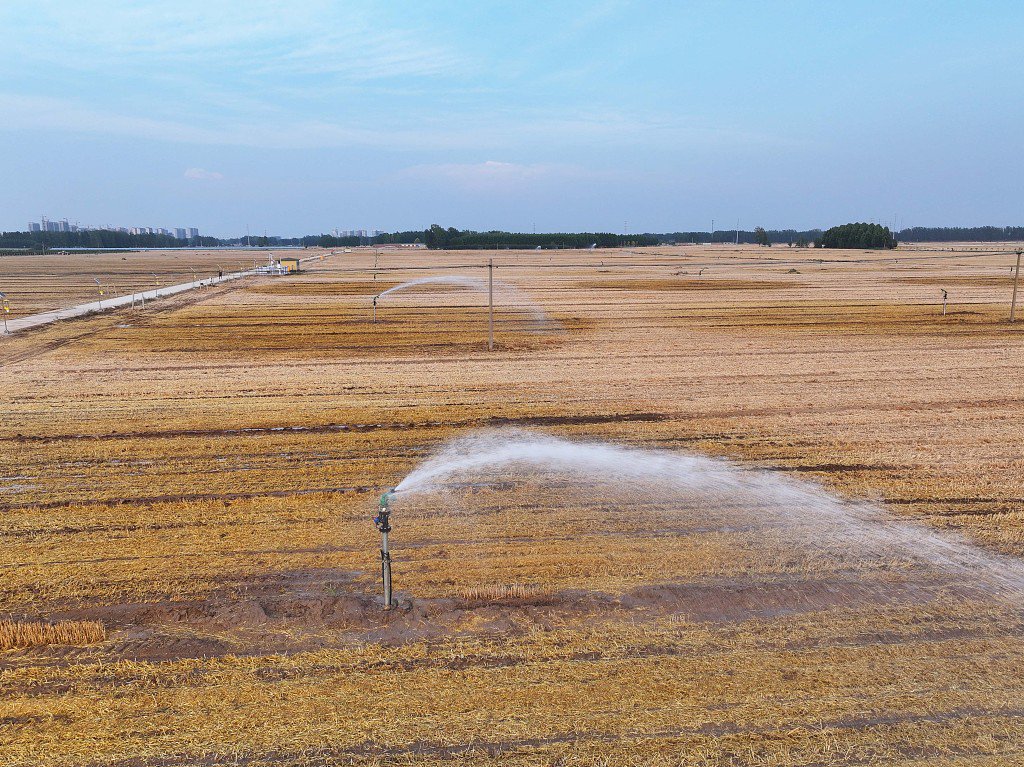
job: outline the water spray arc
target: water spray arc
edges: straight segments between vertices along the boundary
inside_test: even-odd
[[[782,546],[804,548],[808,554],[861,558],[865,561],[884,562],[893,557],[955,576],[958,580],[1017,601],[1024,595],[1024,567],[1015,560],[988,553],[965,541],[895,518],[875,504],[845,501],[814,484],[784,477],[775,472],[748,469],[725,460],[697,454],[641,449],[601,442],[575,442],[543,434],[513,430],[491,430],[453,439],[406,476],[387,496],[445,492],[467,482],[505,482],[514,475],[555,477],[581,488],[602,486],[612,493],[634,493],[691,506],[704,525],[725,533],[740,527],[750,529],[756,537],[775,536]]]
[[[484,268],[488,268],[488,280],[460,275],[446,275],[426,277],[410,280],[383,291],[372,297],[373,318],[376,319],[376,309],[379,302],[387,296],[425,286],[436,285],[446,285],[475,291],[488,296],[489,322],[493,327],[493,311],[495,294],[517,310],[528,313],[532,322],[549,326],[554,324],[541,307],[536,304],[532,298],[514,285],[493,278],[493,261]]]

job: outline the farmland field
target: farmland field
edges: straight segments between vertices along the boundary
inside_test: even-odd
[[[4,417],[0,440],[0,619],[35,627],[23,635],[0,629],[0,765],[329,765],[339,764],[934,765],[1006,765],[1024,762],[1024,590],[1016,587],[1024,543],[1024,325],[1008,323],[1013,247],[941,245],[874,252],[716,246],[583,251],[338,253],[291,277],[244,279],[110,314],[96,315],[0,339]],[[729,460],[729,472],[881,512],[897,543],[880,555],[845,537],[843,521],[804,520],[781,496],[753,505],[566,472],[513,466],[454,482],[445,493],[399,494],[392,518],[397,609],[381,611],[376,500],[444,444],[482,429],[495,441],[555,438],[628,447],[637,462],[704,456]],[[139,274],[187,273],[171,255],[109,255],[0,258],[11,303],[38,311],[87,300],[93,270],[129,284]],[[488,351],[486,292],[436,282],[383,296],[372,319],[372,297],[409,279],[456,275],[485,281],[490,257],[497,281],[493,351]],[[933,532],[978,555],[978,572],[926,560]],[[997,589],[985,580],[984,568],[1012,574]]]
[[[255,255],[261,264],[267,260],[266,254],[258,251],[199,250],[116,252],[64,255],[57,252],[44,255],[0,255],[0,289],[9,296],[11,318],[87,303],[109,297],[122,296],[216,276],[219,270],[227,273],[252,269]],[[280,251],[279,255],[293,255],[292,251]]]

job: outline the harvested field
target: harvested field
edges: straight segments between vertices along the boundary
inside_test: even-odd
[[[0,339],[5,418],[0,438],[0,617],[0,761],[12,765],[316,765],[385,763],[739,765],[1009,765],[1024,761],[1024,597],[987,586],[981,562],[1016,569],[1024,556],[1023,423],[1024,325],[1007,323],[1010,253],[942,246],[877,253],[718,246],[615,251],[383,252],[360,250],[315,262],[297,277],[256,279],[172,298],[148,308],[83,318]],[[442,445],[481,429],[729,460],[741,476],[763,477],[883,511],[888,529],[920,531],[920,548],[896,542],[875,550],[802,518],[790,520],[784,500],[696,495],[573,473],[560,466],[509,466],[447,480],[442,492],[398,495],[391,519],[397,607],[381,611],[379,536],[371,522],[379,498]],[[486,295],[441,285],[390,295],[372,323],[370,298],[385,289],[427,275],[483,276],[492,256],[500,279],[521,291],[495,304],[495,350],[488,353]],[[975,547],[978,572],[951,569],[920,555],[932,531]],[[83,642],[3,642],[4,625],[45,632],[59,625],[91,626],[103,633]],[[71,282],[92,271],[95,257],[17,257],[27,275],[65,269]],[[57,295],[25,278],[26,304],[47,308]],[[938,285],[955,297],[943,318]],[[126,260],[125,284],[141,264]]]
[[[29,255],[0,255],[0,281],[10,300],[12,318],[90,302],[105,298],[127,295],[214,276],[222,269],[225,273],[252,269],[255,257],[261,264],[267,260],[266,254],[252,251],[216,251],[170,250],[156,251]]]

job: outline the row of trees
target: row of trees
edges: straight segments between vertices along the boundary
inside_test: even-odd
[[[324,234],[307,236],[291,240],[280,240],[281,244],[300,244],[305,247],[317,246],[326,248],[345,247],[353,247],[363,245],[400,244],[424,243],[426,232],[422,230],[411,230],[391,233],[382,233],[373,237],[365,236],[337,236]]]
[[[694,243],[692,244],[725,243],[756,244],[771,245],[775,244],[792,245],[807,245],[820,239],[823,230],[817,229],[801,231],[792,229],[778,230],[766,230],[759,227],[752,231],[740,230],[717,230],[713,232],[702,231],[665,233],[646,235],[657,239],[659,243],[674,244]],[[766,236],[767,242],[763,241]]]
[[[896,245],[896,241],[890,229],[879,224],[863,223],[852,223],[830,228],[821,237],[820,246],[826,248],[877,249],[893,249]]]
[[[8,249],[51,250],[82,248],[168,248],[192,246],[206,247],[218,245],[222,241],[212,237],[199,237],[181,241],[170,235],[152,234],[132,234],[110,230],[89,230],[76,232],[0,232],[0,248]]]
[[[904,229],[897,234],[900,242],[993,242],[1020,241],[1024,240],[1024,227],[1008,227],[982,226],[980,227],[914,227]]]
[[[621,235],[609,233],[517,233],[495,230],[484,232],[447,228],[435,224],[423,232],[423,242],[431,249],[490,249],[513,248],[534,249],[587,248],[593,246],[602,248],[658,245],[659,239],[652,235]]]
[[[433,225],[428,229],[383,233],[374,237],[338,237],[324,234],[293,238],[244,237],[225,239],[202,237],[180,240],[169,235],[128,233],[110,230],[93,230],[77,232],[0,232],[0,249],[52,250],[82,248],[168,248],[250,244],[256,246],[300,245],[306,247],[353,247],[362,245],[423,243],[434,249],[558,248],[621,247],[684,243],[729,243],[826,247],[833,248],[893,248],[897,240],[907,242],[1024,241],[1024,227],[915,227],[902,230],[896,238],[887,227],[876,224],[852,223],[827,230],[767,230],[759,226],[752,231],[720,230],[628,235],[605,233],[516,233],[501,231],[480,232]]]
[[[482,232],[445,227],[435,224],[425,230],[411,230],[380,234],[372,237],[346,236],[342,237],[327,234],[313,235],[292,239],[271,238],[270,245],[297,245],[330,248],[376,245],[421,243],[432,249],[499,249],[503,248],[532,249],[539,247],[545,249],[602,247],[619,247],[656,245],[662,240],[656,235],[620,235],[609,233],[518,233],[494,230]],[[246,244],[243,238],[222,242],[226,244]],[[264,239],[252,238],[252,244],[267,244]]]

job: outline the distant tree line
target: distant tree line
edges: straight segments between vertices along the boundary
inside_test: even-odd
[[[213,237],[198,237],[185,240],[178,239],[171,235],[153,234],[133,234],[111,230],[88,230],[76,232],[0,232],[0,248],[8,249],[51,250],[82,248],[146,248],[209,247],[219,245],[222,241]]]
[[[436,224],[425,230],[411,230],[368,236],[341,237],[324,234],[290,238],[258,236],[228,238],[202,237],[180,240],[170,235],[152,234],[133,234],[111,230],[91,230],[75,232],[0,232],[0,250],[53,250],[83,248],[167,248],[233,246],[293,246],[334,248],[374,245],[422,243],[434,249],[526,249],[587,248],[593,245],[602,248],[678,244],[738,243],[745,244],[866,248],[892,248],[897,240],[905,242],[1000,242],[1024,240],[1024,227],[916,227],[904,229],[895,237],[882,225],[858,223],[822,230],[773,229],[697,231],[624,235],[609,233],[517,233],[495,230],[483,232],[442,227]]]
[[[801,231],[792,229],[780,230],[766,230],[758,227],[753,231],[739,230],[717,230],[713,232],[701,231],[665,233],[645,235],[657,239],[659,244],[689,244],[734,243],[738,240],[739,244],[792,245],[808,246],[818,241],[822,234],[822,230],[816,229]]]
[[[588,248],[592,246],[603,248],[658,245],[659,239],[651,235],[621,235],[610,233],[517,233],[495,230],[483,232],[445,228],[435,224],[422,233],[424,243],[431,249],[536,249]]]
[[[820,246],[824,248],[876,249],[893,249],[896,245],[896,241],[889,228],[878,224],[868,223],[852,223],[833,227],[825,231],[820,240]]]
[[[995,242],[1018,241],[1024,240],[1024,227],[1009,227],[981,226],[979,227],[914,227],[904,229],[897,234],[900,242]]]

